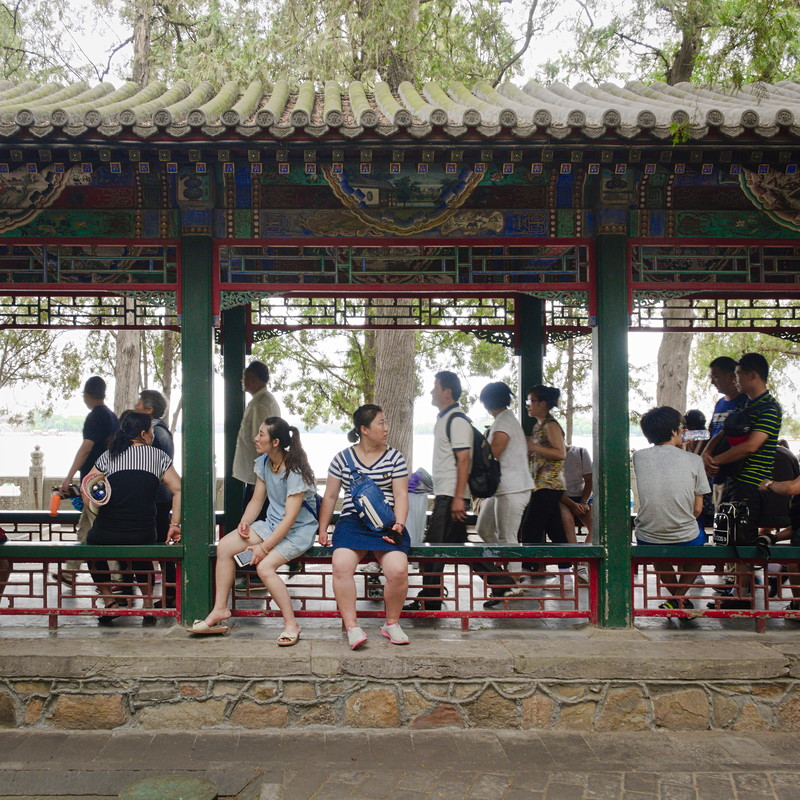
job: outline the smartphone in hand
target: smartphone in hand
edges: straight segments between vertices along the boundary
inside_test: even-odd
[[[253,551],[248,549],[237,554],[233,557],[236,564],[240,567],[244,567],[248,565],[252,562],[253,556]]]

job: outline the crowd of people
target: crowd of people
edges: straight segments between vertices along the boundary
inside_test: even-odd
[[[703,545],[707,542],[706,525],[713,520],[713,512],[725,503],[734,503],[744,528],[743,542],[753,545],[758,541],[775,542],[786,538],[797,544],[795,531],[800,527],[800,506],[788,499],[800,493],[800,464],[780,437],[782,409],[768,389],[769,364],[762,354],[746,353],[737,360],[727,356],[716,357],[709,365],[709,381],[720,394],[711,417],[706,439],[690,433],[705,427],[705,416],[696,409],[683,414],[667,405],[650,410],[641,417],[641,430],[652,446],[633,453],[633,466],[639,498],[639,509],[635,519],[635,538],[639,544]],[[698,574],[699,565],[691,559],[691,551],[687,551],[686,561],[678,564],[674,579],[662,582],[672,596],[661,605],[662,609],[694,608],[686,594]],[[708,604],[715,608],[742,608],[751,606],[748,598],[728,596]],[[800,587],[791,587],[795,596],[788,608],[800,611]]]
[[[237,441],[233,474],[243,485],[242,514],[237,526],[217,544],[214,603],[208,615],[188,628],[193,635],[214,635],[228,632],[229,600],[238,568],[249,564],[282,613],[283,626],[276,645],[293,646],[302,636],[280,568],[303,555],[315,542],[332,548],[332,580],[335,597],[351,649],[361,648],[368,638],[357,617],[356,568],[371,553],[384,577],[385,622],[379,632],[396,646],[410,641],[400,624],[401,611],[440,610],[446,598],[441,561],[424,563],[421,590],[408,598],[409,506],[409,468],[401,452],[389,445],[390,424],[379,405],[366,404],[355,410],[349,445],[332,459],[321,498],[298,430],[281,418],[277,401],[268,390],[269,370],[260,362],[252,362],[244,372],[243,387],[252,397],[245,409]],[[749,353],[736,360],[723,356],[710,363],[709,379],[720,394],[707,428],[702,412],[660,407],[643,414],[640,428],[652,446],[635,452],[632,459],[639,499],[634,528],[637,544],[705,544],[705,522],[721,502],[736,501],[748,508],[748,533],[754,540],[776,499],[788,517],[788,497],[800,493],[800,464],[778,443],[782,410],[767,388],[768,364],[761,354]],[[60,489],[66,497],[75,471],[82,477],[83,508],[78,529],[79,538],[91,544],[145,544],[181,541],[181,484],[173,465],[173,439],[163,420],[166,400],[154,390],[143,391],[135,408],[117,418],[105,404],[105,383],[95,376],[86,382],[83,399],[90,410],[72,469]],[[529,436],[511,409],[514,394],[504,382],[485,385],[479,397],[492,421],[485,438],[500,469],[498,485],[479,504],[475,531],[482,542],[505,545],[576,542],[576,527],[585,527],[591,543],[592,462],[587,450],[567,444],[563,428],[553,414],[561,394],[556,387],[536,385],[527,392],[526,408],[533,427]],[[460,407],[461,381],[455,373],[441,370],[435,377],[430,397],[437,413],[431,474],[433,503],[423,538],[427,544],[466,544],[475,429]],[[104,607],[113,613],[118,601],[112,592],[114,578],[140,588],[146,608],[153,604],[152,591],[146,588],[148,562],[95,560],[89,565]],[[521,591],[541,569],[535,562],[501,565],[489,561],[472,564],[491,592],[483,606],[493,608]],[[685,595],[698,571],[689,550],[685,561],[677,565],[665,608],[692,607]],[[174,603],[174,569],[165,562],[165,603]],[[101,502],[92,496],[87,486],[102,480],[109,495]],[[74,565],[66,565],[59,579],[74,582]],[[798,526],[789,523],[775,538],[789,538]],[[586,567],[578,566],[577,579],[588,583]],[[343,493],[341,509],[331,532],[334,510]],[[114,613],[99,616],[100,624],[112,624]],[[558,567],[571,572],[570,562]]]

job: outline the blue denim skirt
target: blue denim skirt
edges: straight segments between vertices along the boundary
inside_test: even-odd
[[[408,531],[404,528],[401,541],[397,546],[384,540],[380,534],[371,532],[358,516],[347,515],[340,517],[334,529],[332,543],[332,549],[344,548],[359,551],[391,551],[398,550],[407,554],[410,547],[410,538]]]

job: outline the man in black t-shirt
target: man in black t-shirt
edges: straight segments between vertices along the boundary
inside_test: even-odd
[[[60,487],[61,496],[66,496],[73,477],[78,470],[81,481],[90,472],[100,454],[108,448],[109,438],[119,429],[119,422],[115,414],[105,405],[106,383],[100,376],[92,376],[86,381],[83,391],[83,401],[90,411],[85,420],[83,428],[83,441],[76,454],[72,464]],[[77,530],[78,540],[84,543],[96,515],[96,510],[92,510],[91,504],[86,503],[83,508]],[[71,559],[64,564],[68,571],[79,569],[82,562]],[[68,585],[73,585],[72,575],[60,573],[59,579]]]

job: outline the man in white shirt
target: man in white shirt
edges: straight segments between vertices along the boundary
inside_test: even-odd
[[[680,413],[672,407],[664,406],[652,409],[643,415],[640,423],[642,431],[652,447],[636,451],[633,455],[633,465],[636,478],[640,504],[635,523],[635,536],[638,544],[672,544],[702,547],[707,537],[698,530],[697,518],[702,511],[703,495],[710,491],[702,460],[698,455],[684,451],[681,446],[684,427]],[[685,596],[699,571],[701,565],[690,560],[691,556],[687,550],[686,561],[677,565],[677,577],[671,564],[663,568],[660,580],[670,579],[664,586],[673,595],[658,607],[669,609],[690,609],[695,606]]]
[[[439,411],[434,430],[434,447],[432,469],[434,504],[425,535],[425,542],[433,544],[464,544],[467,540],[466,515],[470,499],[468,480],[470,471],[473,441],[473,428],[461,410],[458,400],[462,392],[460,378],[451,371],[441,371],[436,374],[431,395],[433,404]],[[414,600],[405,606],[403,610],[441,610],[443,584],[441,567],[434,562],[424,567],[423,588]],[[477,571],[503,573],[487,577],[487,582],[497,587],[512,587],[516,582],[492,562],[473,565]]]
[[[238,434],[233,462],[232,476],[244,484],[243,510],[253,495],[256,478],[254,470],[254,462],[258,455],[255,448],[254,440],[260,426],[268,417],[280,417],[280,408],[275,398],[266,388],[269,381],[269,371],[266,365],[259,361],[252,361],[243,372],[243,389],[252,396],[245,409]],[[264,520],[268,503],[268,498],[258,518]]]

